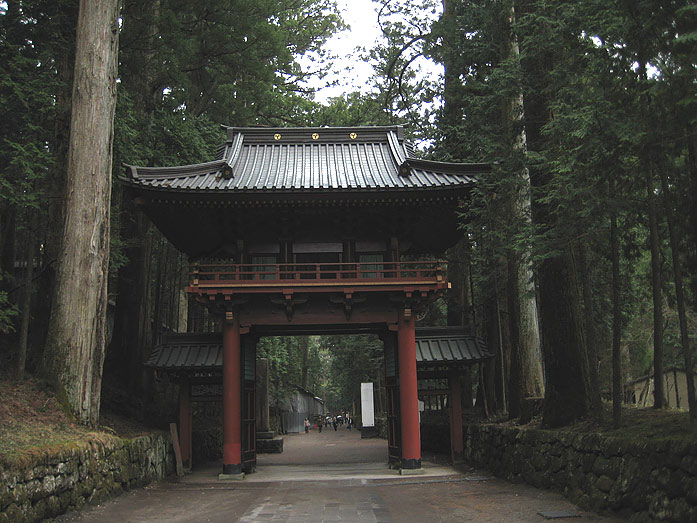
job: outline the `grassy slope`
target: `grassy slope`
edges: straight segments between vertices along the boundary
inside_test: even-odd
[[[31,378],[19,383],[0,376],[0,466],[20,462],[39,448],[46,449],[80,441],[99,439],[109,434],[124,437],[132,437],[153,431],[127,419],[104,413],[102,415],[100,428],[92,429],[74,423],[60,407],[52,394],[40,381]]]

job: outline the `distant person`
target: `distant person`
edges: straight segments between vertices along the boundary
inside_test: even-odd
[[[347,425],[349,430],[353,429],[352,428],[353,421],[351,417],[347,417]]]
[[[310,422],[308,418],[305,418],[304,423],[305,434],[306,433],[308,433],[310,428]]]
[[[334,417],[332,419],[332,424],[335,431],[337,431],[337,425],[338,427],[337,419],[338,418]]]
[[[320,417],[317,423],[319,432],[321,433],[322,431],[323,422],[322,417]]]

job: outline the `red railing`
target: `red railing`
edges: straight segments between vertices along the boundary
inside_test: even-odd
[[[322,284],[331,285],[342,285],[353,284],[368,285],[433,284],[445,282],[446,268],[445,263],[441,261],[401,262],[339,263],[254,264],[196,263],[190,266],[190,280],[192,288],[227,288],[253,286],[282,286],[287,287]]]

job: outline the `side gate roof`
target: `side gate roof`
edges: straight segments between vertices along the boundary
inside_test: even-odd
[[[151,367],[169,372],[188,372],[221,370],[223,362],[223,352],[222,333],[192,334],[169,334],[154,348],[145,364]],[[417,328],[416,337],[416,357],[418,366],[425,369],[430,367],[470,365],[492,357],[483,339],[475,335],[466,327]]]

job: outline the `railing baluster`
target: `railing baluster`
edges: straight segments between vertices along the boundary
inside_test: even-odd
[[[301,284],[306,280],[322,280],[326,285],[343,284],[348,280],[367,282],[371,281],[377,285],[397,284],[401,281],[411,281],[416,280],[441,284],[446,280],[445,265],[439,261],[412,262],[408,261],[359,263],[355,262],[282,264],[204,264],[194,263],[190,264],[189,277],[192,287],[213,287],[217,286],[240,287],[247,285],[256,285],[261,281],[270,282],[274,281],[280,284]]]

